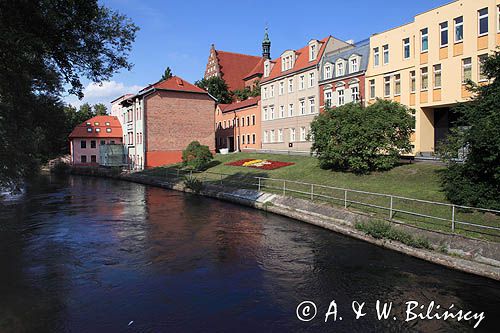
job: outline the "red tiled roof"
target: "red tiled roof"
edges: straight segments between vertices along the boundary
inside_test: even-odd
[[[264,66],[265,58],[261,58],[260,60],[250,72],[245,75],[244,79],[246,79],[256,75],[263,75],[264,70]]]
[[[261,57],[248,55],[216,50],[216,52],[220,69],[223,78],[227,84],[230,91],[244,88],[244,79],[250,71],[252,71],[261,60]]]
[[[152,88],[163,90],[178,91],[186,92],[203,93],[207,94],[207,91],[200,88],[177,76],[172,76],[171,78],[164,80],[159,81],[140,90],[139,95]]]
[[[118,118],[114,116],[96,116],[88,120],[75,127],[69,136],[69,138],[122,138],[122,128]],[[106,131],[110,127],[111,132]],[[109,126],[105,125],[109,121]],[[92,131],[87,130],[91,127]],[[97,128],[99,131],[95,132]],[[88,122],[91,125],[87,125]]]
[[[258,104],[261,98],[260,96],[256,97],[251,97],[246,100],[239,102],[235,102],[230,104],[226,104],[220,105],[220,108],[223,113],[233,111]]]
[[[332,36],[329,36],[319,41],[321,45],[317,56],[315,60],[309,62],[309,54],[308,45],[296,51],[295,52],[297,56],[293,68],[283,72],[281,70],[281,62],[280,58],[276,58],[273,62],[275,62],[275,64],[271,71],[270,75],[262,80],[262,82],[266,82],[271,80],[309,67],[317,64],[321,58],[325,49],[328,39]]]

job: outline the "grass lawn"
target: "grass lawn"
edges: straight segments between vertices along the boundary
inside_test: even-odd
[[[441,188],[439,173],[445,168],[439,164],[418,162],[402,164],[386,172],[376,172],[366,175],[357,175],[350,173],[319,169],[318,160],[314,157],[248,153],[236,153],[225,155],[217,155],[205,172],[195,175],[205,182],[219,184],[222,179],[223,184],[230,186],[256,188],[256,176],[288,180],[362,191],[393,195],[424,200],[448,203]],[[427,218],[406,213],[412,212],[450,220],[452,215],[451,207],[393,198],[393,208],[399,210],[393,217],[397,220],[429,229],[451,232],[451,221]],[[348,192],[348,208],[387,219],[389,211],[385,209],[358,204],[360,202],[388,208],[391,204],[389,198],[369,194]],[[454,220],[498,227],[500,223],[500,216],[492,214],[486,214],[456,209]],[[293,165],[271,170],[224,165],[224,164],[244,159],[265,159],[284,162],[293,162]],[[343,207],[345,195],[344,191],[314,186],[314,200]],[[457,224],[455,232],[465,235],[500,241],[500,232],[481,229],[476,227]],[[311,185],[286,183],[286,194],[299,197],[310,199]],[[261,180],[262,190],[275,193],[283,193],[283,181]],[[146,175],[165,177],[168,172],[175,172],[171,168],[179,168],[178,164],[142,171]]]

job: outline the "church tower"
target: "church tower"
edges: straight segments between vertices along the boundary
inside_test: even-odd
[[[266,26],[264,38],[262,44],[262,54],[263,58],[268,59],[272,58],[271,57],[270,52],[271,42],[269,39],[268,33],[268,29]]]

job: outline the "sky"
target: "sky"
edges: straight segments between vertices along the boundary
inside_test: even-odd
[[[271,57],[275,58],[288,49],[297,49],[304,46],[312,39],[321,39],[329,35],[345,40],[359,41],[367,38],[371,35],[412,21],[415,15],[452,1],[450,0],[422,0],[418,1],[398,0],[375,1],[371,0],[341,1],[329,0],[304,1],[242,0],[223,1],[219,0],[203,1],[177,0],[100,0],[100,3],[129,17],[140,27],[129,59],[134,65],[131,71],[123,70],[115,74],[109,81],[100,85],[84,80],[84,100],[78,100],[75,96],[65,95],[65,101],[77,107],[86,102],[91,104],[104,103],[109,107],[112,100],[126,93],[135,93],[143,87],[160,79],[165,68],[169,66],[174,74],[192,83],[203,77],[211,44],[215,44],[216,49],[254,55],[261,55],[261,45],[265,27],[268,26],[271,43]]]

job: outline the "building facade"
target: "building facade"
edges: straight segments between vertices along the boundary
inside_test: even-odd
[[[318,64],[324,53],[333,51],[350,45],[350,44],[330,36],[321,40],[311,40],[308,45],[298,50],[288,50],[282,53],[280,57],[274,60],[267,59],[264,63],[264,73],[261,85],[262,150],[287,150],[310,152],[311,142],[307,140],[310,129],[310,123],[319,112],[319,105]]]
[[[122,145],[122,128],[118,118],[113,116],[96,116],[79,125],[73,130],[69,136],[70,144],[71,163],[74,165],[97,165],[101,164],[100,155],[100,147],[107,145]]]
[[[260,105],[260,96],[243,101],[230,104],[218,104],[215,117],[216,127],[215,133],[216,139],[216,150],[227,148],[229,152],[257,149],[261,149],[261,128]]]
[[[182,158],[182,152],[191,141],[197,140],[203,145],[208,146],[211,151],[215,151],[215,135],[214,131],[215,101],[206,91],[176,76],[174,76],[166,80],[160,81],[143,89],[137,94],[124,99],[120,102],[123,122],[123,140],[128,152],[129,163],[132,169],[141,170],[145,168],[180,162]]]
[[[391,99],[415,109],[415,129],[412,139],[413,154],[419,156],[432,156],[439,142],[445,138],[456,117],[452,109],[457,103],[467,101],[471,95],[466,89],[466,82],[470,80],[484,84],[488,82],[481,71],[482,60],[500,45],[500,0],[458,0],[415,16],[414,21],[399,27],[371,36],[370,41],[370,58],[366,75],[365,87],[369,104],[377,98]]]
[[[369,40],[359,42],[355,45],[351,45],[334,51],[325,53],[321,59],[319,65],[320,112],[326,107],[338,107],[352,102],[359,103],[364,103],[365,99],[365,75],[368,64],[370,48]]]

